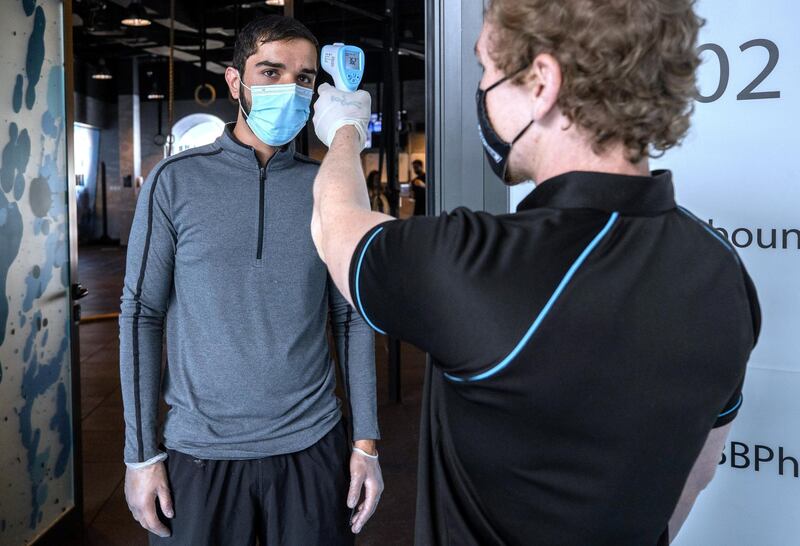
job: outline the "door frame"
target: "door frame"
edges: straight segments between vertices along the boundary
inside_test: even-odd
[[[78,240],[77,207],[74,161],[73,155],[75,110],[74,103],[74,70],[72,16],[72,0],[61,0],[62,12],[64,68],[64,85],[67,182],[68,216],[68,240],[70,276],[70,285],[67,289],[68,307],[71,311],[71,319],[69,323],[70,346],[71,406],[73,485],[73,506],[69,509],[37,538],[32,542],[37,546],[76,544],[82,543],[83,531],[83,469],[81,419],[80,346],[79,337],[80,305],[75,299],[74,287],[78,284]]]
[[[482,72],[474,56],[473,47],[483,25],[483,12],[489,0],[427,0],[426,5],[426,155],[428,179],[428,214],[436,215],[463,206],[496,214],[503,214],[509,212],[509,191],[493,173],[489,164],[485,158],[479,135],[475,96]]]

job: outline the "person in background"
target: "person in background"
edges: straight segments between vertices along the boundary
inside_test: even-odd
[[[227,126],[215,143],[169,157],[156,166],[141,190],[130,239],[120,319],[120,369],[126,428],[124,459],[126,464],[125,495],[133,516],[150,533],[150,544],[201,545],[310,545],[349,545],[373,513],[383,487],[375,443],[378,438],[373,334],[335,288],[315,251],[309,227],[312,210],[312,185],[319,164],[295,152],[292,141],[307,123],[317,70],[318,43],[308,29],[292,18],[272,16],[251,21],[237,36],[233,64],[225,73],[230,93],[240,104],[237,122]],[[326,335],[329,314],[352,421],[352,431],[346,428],[335,392],[335,375]],[[157,413],[162,395],[169,407],[160,446]],[[168,364],[161,379],[162,339],[166,333]]]
[[[378,170],[373,170],[368,175],[366,179],[368,194],[371,205],[371,209],[375,211],[388,214],[389,210],[389,206],[388,201],[383,192]]]
[[[666,545],[678,533],[698,494],[712,479],[733,419],[741,407],[745,369],[761,328],[757,293],[735,248],[676,201],[670,171],[650,171],[648,159],[678,144],[689,129],[699,60],[695,43],[701,23],[690,0],[490,0],[475,54],[485,70],[475,97],[480,133],[489,166],[508,185],[534,179],[538,185],[513,214],[497,216],[461,208],[440,216],[397,220],[369,210],[359,161],[371,109],[368,93],[346,94],[322,85],[315,107],[315,131],[329,149],[315,182],[314,241],[337,286],[375,330],[414,343],[430,355],[422,411],[415,541],[420,545],[639,546]]]
[[[412,162],[412,167],[415,176],[412,180],[411,185],[415,203],[413,216],[423,216],[427,213],[426,204],[426,192],[427,188],[426,183],[426,175],[422,161],[417,159]]]

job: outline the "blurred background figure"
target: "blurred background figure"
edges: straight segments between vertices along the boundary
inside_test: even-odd
[[[421,216],[426,214],[426,193],[427,189],[426,180],[426,175],[423,163],[421,160],[417,159],[412,162],[412,166],[414,177],[411,183],[414,202],[414,216]]]
[[[384,213],[388,213],[389,209],[389,203],[384,193],[380,179],[379,172],[373,169],[368,175],[366,179],[371,206],[372,210]]]

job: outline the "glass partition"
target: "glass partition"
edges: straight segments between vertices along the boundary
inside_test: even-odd
[[[71,356],[70,327],[71,313],[70,288],[67,154],[63,4],[54,0],[4,2],[0,23],[0,102],[3,113],[0,123],[0,444],[0,543],[12,545],[29,542],[59,520],[74,505]]]

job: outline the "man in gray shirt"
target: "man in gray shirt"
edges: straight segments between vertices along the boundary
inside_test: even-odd
[[[373,334],[336,289],[316,253],[311,237],[312,187],[319,164],[294,152],[292,141],[307,121],[317,69],[317,41],[305,27],[291,18],[267,17],[253,21],[241,31],[235,47],[234,65],[225,72],[232,96],[240,101],[239,117],[213,144],[178,154],[157,164],[141,190],[131,234],[120,318],[120,367],[125,416],[126,498],[134,517],[149,531],[151,544],[254,544],[350,544],[375,510],[383,485],[374,442],[378,439]],[[325,332],[329,315],[352,417],[352,447],[334,391],[335,374]],[[168,407],[161,446],[158,433],[158,405],[162,394]],[[166,331],[167,363],[162,379],[162,340]]]

